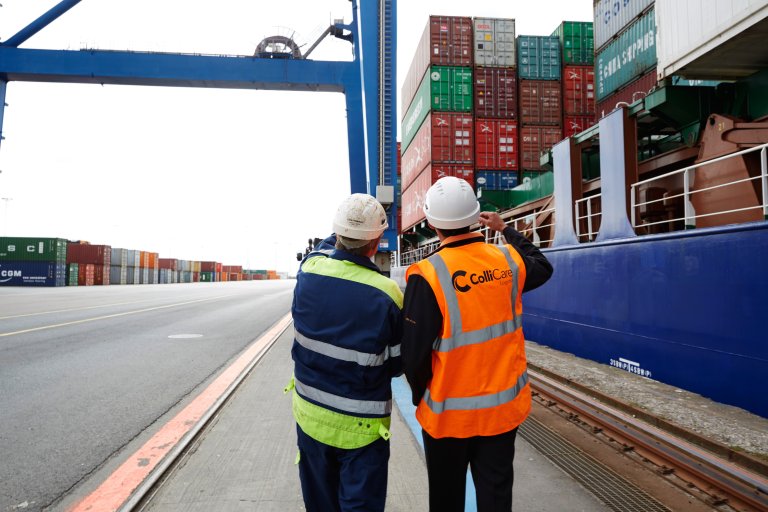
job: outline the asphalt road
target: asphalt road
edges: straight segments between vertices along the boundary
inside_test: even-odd
[[[130,453],[127,447],[160,427],[171,412],[190,400],[252,341],[290,310],[294,280],[252,282],[50,288],[0,288],[0,512],[43,510],[87,482],[89,477]]]

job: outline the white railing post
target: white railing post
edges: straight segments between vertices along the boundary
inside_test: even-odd
[[[541,243],[540,238],[536,230],[537,229],[536,222],[536,213],[534,213],[532,217],[531,227],[532,231],[532,237],[534,245],[538,246],[539,247]]]
[[[683,197],[684,205],[684,229],[690,229],[695,228],[695,221],[692,204],[690,200],[690,185],[689,180],[691,168],[685,168],[683,179],[684,191]]]
[[[634,230],[636,227],[636,191],[635,184],[632,184],[630,188],[630,203],[631,225]]]
[[[588,198],[586,202],[587,212],[586,211],[587,219],[587,234],[589,242],[594,240],[593,233],[592,217],[591,204],[591,198]]]
[[[580,234],[580,229],[579,206],[579,201],[575,201],[574,204],[574,213],[575,225],[577,241],[579,241],[581,233]]]
[[[763,207],[764,219],[768,220],[768,151],[767,153],[768,148],[764,147],[761,151],[761,171],[762,193]]]

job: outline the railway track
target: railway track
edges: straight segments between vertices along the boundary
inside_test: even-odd
[[[529,370],[535,402],[557,413],[651,470],[664,479],[716,509],[745,511],[768,511],[768,465],[759,460],[675,426],[646,412],[576,384],[543,369],[530,366]]]

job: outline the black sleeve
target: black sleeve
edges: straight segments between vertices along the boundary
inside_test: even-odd
[[[431,358],[433,343],[439,336],[443,321],[442,314],[432,289],[424,278],[419,275],[412,275],[408,279],[404,297],[403,316],[403,336],[401,346],[402,361],[404,373],[412,390],[412,401],[414,405],[418,405],[422,398],[432,377],[432,367]]]
[[[544,284],[551,276],[553,272],[552,265],[536,246],[521,234],[508,225],[503,232],[506,241],[516,249],[523,259],[526,267],[526,278],[523,292],[528,292]]]

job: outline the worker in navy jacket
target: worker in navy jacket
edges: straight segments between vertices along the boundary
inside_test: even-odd
[[[306,509],[310,511],[384,511],[387,485],[387,469],[390,452],[389,430],[392,405],[391,378],[402,374],[400,351],[402,294],[396,283],[383,275],[371,259],[387,226],[386,213],[376,199],[366,194],[354,194],[341,204],[334,220],[335,234],[325,240],[304,258],[298,274],[292,309],[295,331],[292,355],[295,365],[293,382],[293,411],[297,424],[300,481]]]

